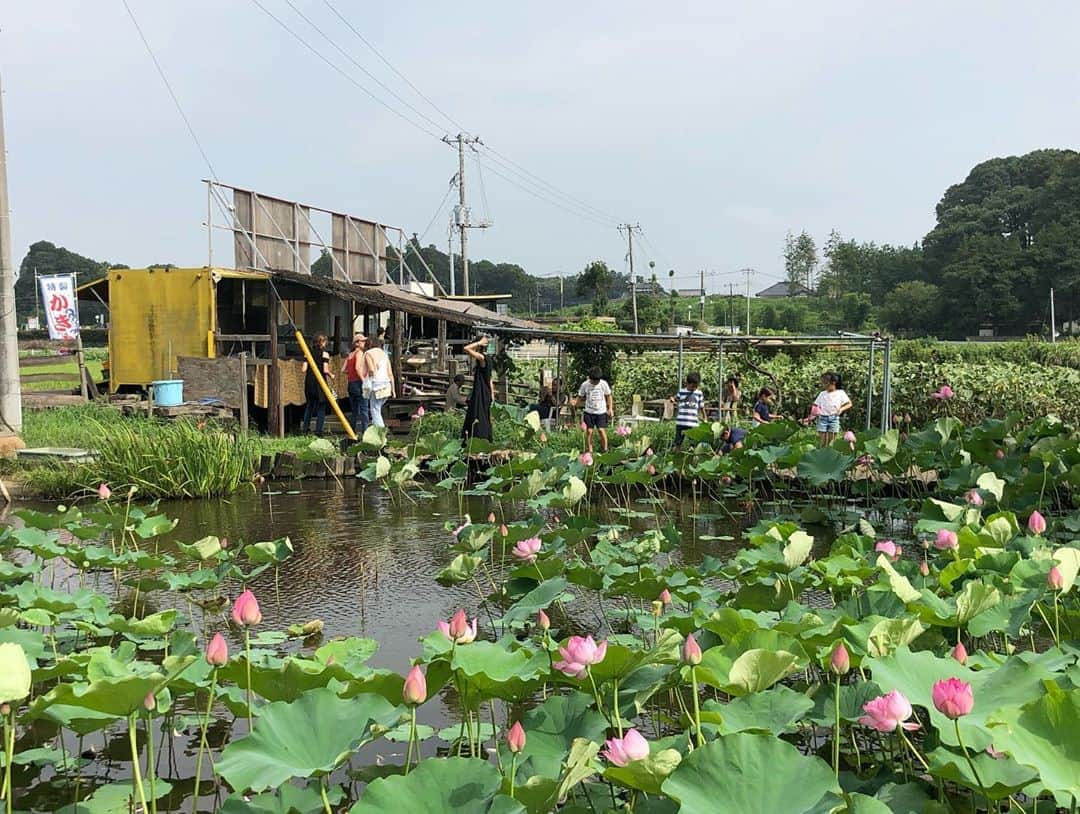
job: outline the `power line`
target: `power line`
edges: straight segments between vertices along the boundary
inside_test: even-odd
[[[258,0],[250,0],[254,5],[320,60],[376,102],[399,118],[432,138],[439,139],[439,135],[402,113],[366,87],[336,64],[329,59],[297,33],[286,23],[270,11]]]
[[[329,0],[323,0],[324,3],[353,34],[366,46],[396,75],[403,81],[421,98],[448,121],[459,131],[468,130],[460,124],[444,111],[403,74],[369,41],[356,29],[348,19],[343,16]]]
[[[206,165],[212,178],[217,182],[218,178],[211,161],[182,106],[153,50],[150,45],[127,0],[122,0],[124,7],[134,26],[143,44],[187,129]]]
[[[442,212],[448,198],[454,187],[453,183],[449,184],[445,193],[435,213],[432,217],[427,226],[420,236],[419,241],[425,239],[427,234],[436,220]]]
[[[384,90],[414,113],[438,129],[442,129],[443,125],[418,109],[388,86],[356,60],[356,59],[320,28],[290,0],[283,1],[318,34],[332,46],[353,65]]]

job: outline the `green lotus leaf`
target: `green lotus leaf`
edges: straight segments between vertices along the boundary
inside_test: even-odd
[[[325,664],[333,663],[341,666],[348,672],[355,675],[362,673],[368,660],[378,651],[379,644],[375,639],[356,637],[350,637],[341,639],[335,639],[320,646],[315,653],[315,658]]]
[[[738,698],[723,704],[711,700],[706,702],[702,709],[703,722],[707,717],[707,713],[713,713],[720,719],[716,721],[720,735],[726,735],[741,732],[758,732],[779,735],[796,730],[798,722],[805,718],[814,705],[814,701],[806,695],[782,685],[768,690]]]
[[[829,447],[825,447],[811,450],[801,457],[797,466],[797,473],[799,477],[807,481],[814,486],[821,486],[827,483],[841,481],[854,460],[851,456],[842,454]]]
[[[318,688],[306,692],[293,702],[275,702],[264,707],[253,733],[227,744],[217,765],[218,773],[236,790],[262,791],[282,785],[294,777],[320,776],[330,772],[347,759],[362,745],[372,740],[379,729],[389,727],[399,720],[400,711],[378,695],[368,694],[347,700],[339,698],[332,689]]]
[[[665,749],[651,752],[646,758],[634,761],[624,767],[610,766],[603,772],[605,778],[619,785],[651,794],[661,794],[661,787],[665,780],[676,770],[682,759],[682,755],[675,749]]]
[[[605,718],[594,709],[592,700],[580,692],[572,695],[553,695],[539,706],[528,711],[521,720],[527,736],[525,747],[519,756],[517,776],[522,783],[534,776],[555,779],[559,778],[576,739],[588,742],[602,742],[607,728]],[[510,756],[504,744],[500,747],[503,764],[507,766]]]
[[[145,540],[165,534],[173,530],[179,521],[168,517],[164,514],[145,517],[135,526],[134,531],[140,538]]]
[[[423,812],[427,814],[523,814],[525,807],[500,793],[502,777],[497,768],[485,760],[451,757],[449,758],[424,760],[408,774],[376,779],[367,786],[360,800],[349,810],[349,814],[384,814],[388,812]]]
[[[689,754],[663,785],[662,791],[680,803],[679,814],[803,814],[814,809],[817,803],[830,792],[837,791],[832,770],[819,758],[805,756],[792,745],[772,736],[739,733],[720,737]]]
[[[804,563],[812,551],[814,538],[810,535],[800,530],[792,533],[783,549],[783,559],[788,571],[790,571]]]
[[[923,633],[924,629],[918,619],[908,618],[890,619],[878,621],[869,631],[866,641],[866,651],[868,655],[876,657],[883,656],[909,644]]]
[[[127,619],[119,615],[114,615],[102,626],[118,633],[127,633],[137,635],[162,636],[172,630],[178,617],[178,611],[171,609],[152,614],[141,619]]]
[[[563,498],[565,505],[572,506],[579,502],[587,493],[587,488],[584,482],[576,476],[571,476],[567,484],[563,490]]]
[[[259,542],[245,547],[244,554],[252,564],[270,564],[279,565],[293,556],[294,550],[290,538],[286,536],[272,541]]]
[[[985,472],[980,475],[976,481],[976,486],[981,490],[992,494],[999,503],[1003,498],[1006,482],[1002,479],[992,472]]]
[[[518,600],[514,604],[504,615],[501,621],[506,624],[515,626],[534,621],[539,611],[549,608],[558,600],[565,604],[569,600],[569,596],[565,592],[568,585],[567,578],[557,577],[542,582]]]
[[[733,695],[743,695],[762,691],[772,686],[796,670],[798,658],[795,654],[780,650],[774,651],[759,649],[751,649],[739,656],[732,665],[728,677],[729,683],[725,689]]]
[[[873,797],[858,793],[853,793],[848,796],[848,804],[846,810],[846,814],[893,814],[893,810],[887,805],[881,801]]]
[[[1014,639],[1020,636],[1022,628],[1030,622],[1033,603],[1042,595],[1042,590],[1032,590],[1021,594],[1005,597],[1001,602],[971,619],[967,624],[968,632],[973,636],[982,638],[992,631],[1004,633]]]
[[[29,695],[32,683],[31,667],[22,646],[14,642],[0,643],[0,704],[20,701]]]
[[[511,650],[503,643],[478,641],[455,648],[451,667],[465,677],[471,685],[487,697],[496,697],[511,701],[520,698],[530,689],[530,684],[549,672],[550,666],[548,654],[523,648]]]
[[[242,795],[234,795],[226,799],[218,810],[218,814],[321,814],[326,810],[316,783],[310,783],[304,787],[288,784],[283,785],[275,791],[252,796],[249,800]],[[332,805],[338,805],[343,797],[341,788],[335,785],[328,791],[327,796]]]
[[[998,589],[979,580],[970,580],[964,583],[963,587],[956,597],[957,615],[957,621],[959,625],[965,625],[973,618],[993,608],[1001,602],[1002,596]]]
[[[89,797],[77,803],[64,806],[56,810],[56,814],[129,814],[133,809],[133,801],[138,801],[138,793],[132,781],[121,781],[98,786]],[[155,782],[155,789],[159,797],[167,795],[171,789],[171,784],[164,780],[158,778]],[[148,783],[144,782],[148,798],[149,796]]]
[[[995,749],[1006,753],[1021,765],[1034,768],[1039,774],[1038,786],[1059,795],[1071,795],[1074,800],[1080,800],[1080,689],[1065,691],[1050,683],[1045,696],[1021,705],[1002,709],[995,713],[988,722]]]
[[[220,538],[216,536],[206,536],[189,545],[179,544],[179,548],[184,554],[193,559],[201,561],[206,561],[218,555],[222,550]]]
[[[914,588],[908,579],[897,572],[885,554],[879,554],[875,564],[886,574],[891,589],[905,605],[918,601],[921,597],[920,592]]]
[[[1034,769],[1021,765],[1009,757],[995,758],[983,751],[971,756],[978,774],[978,780],[973,775],[966,759],[960,754],[939,746],[926,755],[932,775],[946,781],[963,785],[978,794],[980,780],[992,800],[1001,800],[1021,790],[1037,778],[1038,774]]]
[[[451,562],[436,575],[435,579],[441,585],[447,586],[459,584],[471,578],[483,561],[483,557],[465,554],[458,554]]]

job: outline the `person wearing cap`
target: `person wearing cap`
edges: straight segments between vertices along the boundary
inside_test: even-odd
[[[368,400],[364,393],[363,387],[364,371],[363,358],[367,344],[365,335],[358,332],[353,335],[353,347],[342,366],[342,372],[347,376],[348,386],[348,394],[351,411],[351,422],[354,432],[362,435],[369,425],[370,417]]]

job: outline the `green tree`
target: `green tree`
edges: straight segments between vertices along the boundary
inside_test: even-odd
[[[587,297],[591,296],[594,314],[601,315],[605,313],[615,278],[615,276],[604,261],[596,260],[587,265],[577,278],[575,288],[578,296]]]
[[[899,285],[886,296],[879,312],[879,320],[883,326],[893,331],[926,335],[939,335],[943,333],[940,319],[943,309],[940,290],[937,286],[921,281],[907,281]]]
[[[25,324],[26,318],[35,314],[39,297],[35,281],[35,275],[74,274],[78,286],[103,277],[110,268],[128,268],[123,265],[100,261],[83,256],[47,241],[38,241],[31,245],[20,265],[19,274],[15,284],[16,311],[20,324]],[[92,324],[97,316],[107,314],[107,308],[95,302],[82,302],[80,306],[80,323]]]
[[[814,276],[818,263],[818,257],[816,245],[812,237],[805,230],[795,237],[790,231],[786,234],[784,249],[784,257],[786,274],[788,283],[794,288],[800,285],[813,288]]]

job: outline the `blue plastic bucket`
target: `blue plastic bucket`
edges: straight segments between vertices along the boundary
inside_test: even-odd
[[[150,382],[153,389],[153,398],[156,405],[165,407],[172,406],[177,406],[183,403],[183,380],[161,380]]]

